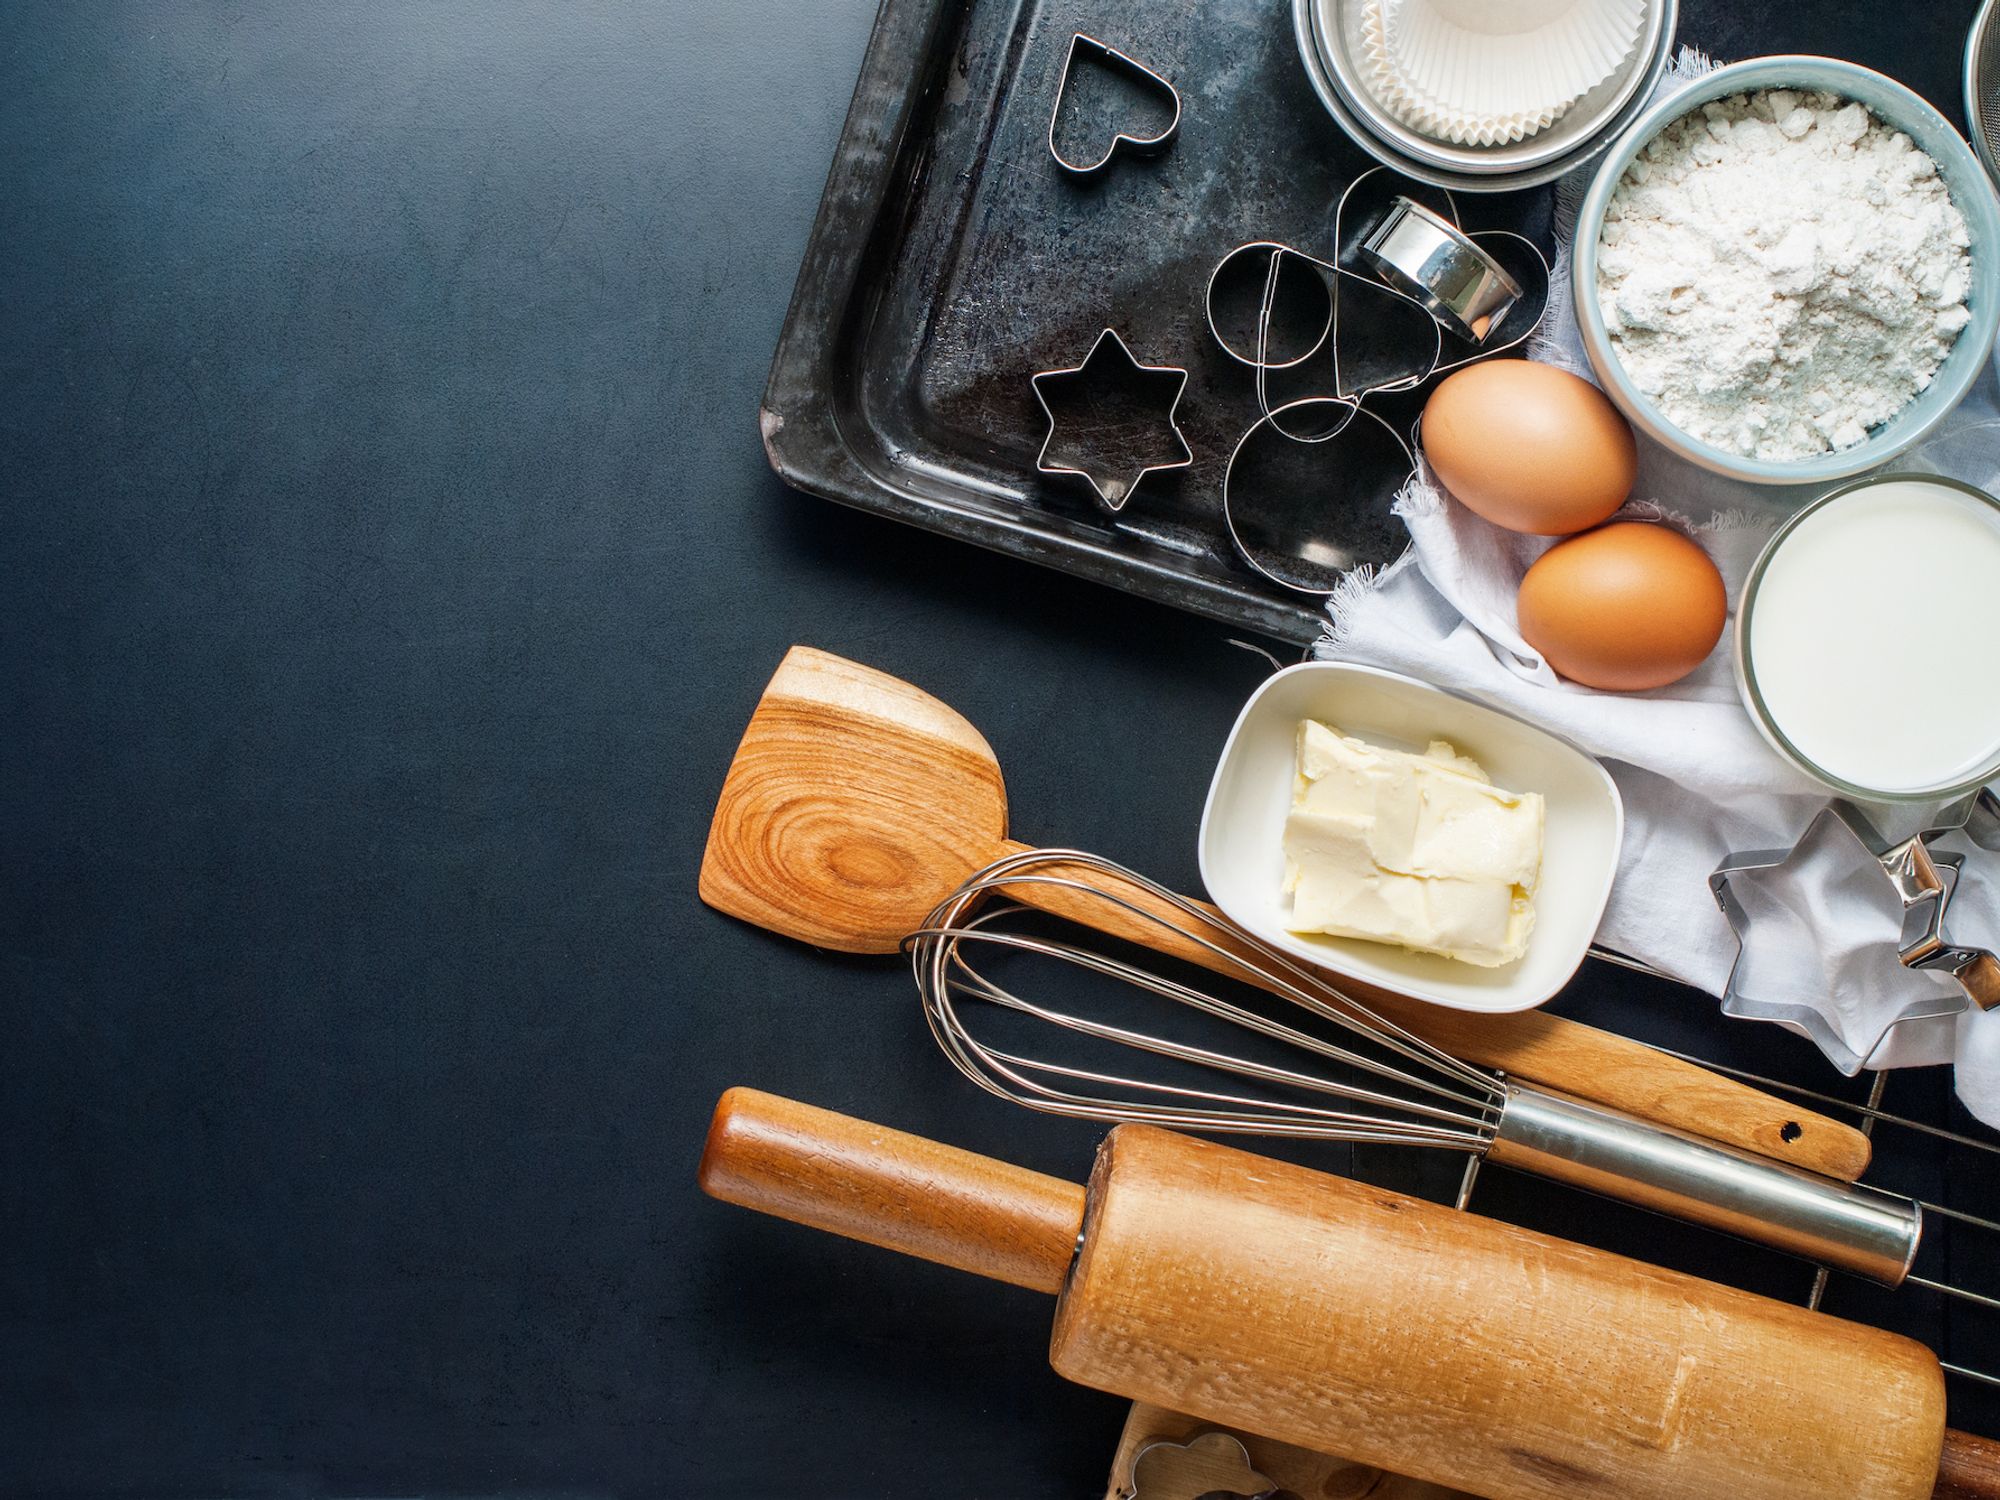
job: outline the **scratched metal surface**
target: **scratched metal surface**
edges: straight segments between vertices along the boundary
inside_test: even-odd
[[[1285,9],[1257,0],[1222,0],[1196,7],[893,0],[885,7],[766,397],[766,437],[779,470],[801,487],[1289,639],[1311,639],[1320,617],[1315,601],[1264,581],[1233,552],[1220,509],[1227,456],[1259,413],[1248,372],[1218,349],[1204,323],[1203,292],[1216,261],[1242,242],[1271,238],[1326,253],[1335,201],[1369,164],[1310,93]],[[1034,370],[1077,363],[1103,326],[1116,326],[1141,360],[1190,369],[1179,417],[1196,462],[1181,474],[1152,476],[1116,518],[1100,511],[1080,483],[1034,472],[1045,425],[1027,383]],[[1185,103],[1179,138],[1163,156],[1116,161],[1082,183],[1058,169],[1048,153],[1049,118],[1075,31],[1101,36],[1175,82]],[[1330,493],[1321,527],[1350,563],[1386,562],[1402,549],[1403,529],[1388,513],[1393,473],[1334,492],[1343,453],[1327,448],[1320,480]],[[1118,122],[1152,123],[1158,104],[1096,70],[1078,70],[1063,120],[1089,155]],[[1468,227],[1513,228],[1546,240],[1550,193],[1540,191],[1460,199]],[[1316,361],[1273,393],[1281,401],[1324,392],[1329,372]],[[1408,401],[1380,408],[1401,425],[1412,414]],[[1364,333],[1371,310],[1360,307],[1349,328]],[[1377,344],[1396,344],[1393,330],[1377,321]]]

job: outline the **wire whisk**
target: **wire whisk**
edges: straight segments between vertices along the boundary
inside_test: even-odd
[[[931,1032],[956,1067],[984,1089],[1035,1110],[1103,1123],[1140,1122],[1197,1132],[1427,1147],[1483,1157],[1736,1235],[1895,1287],[1908,1282],[2000,1310],[2000,1299],[1911,1275],[1927,1208],[1978,1229],[2000,1233],[2000,1224],[1792,1167],[1510,1079],[1466,1062],[1374,1011],[1362,1000],[1214,912],[1110,860],[1075,849],[1026,850],[982,867],[940,903],[905,943]],[[1050,961],[1128,987],[1239,1038],[1230,1049],[1065,1006],[1002,981],[1000,966],[1019,956]],[[1146,964],[1048,932],[1050,910],[1101,931],[1145,934],[1141,946],[1180,955],[1264,992],[1254,1004],[1220,995]],[[1017,1015],[1070,1038],[1068,1056],[989,1038],[991,1027],[971,1022],[982,1006]],[[1104,1043],[1164,1061],[1163,1077],[1086,1064],[1075,1055]]]
[[[991,1092],[1042,1111],[1105,1122],[1139,1121],[1203,1132],[1416,1145],[1483,1153],[1492,1143],[1506,1093],[1505,1082],[1374,1013],[1283,953],[1131,870],[1081,851],[1052,850],[1011,855],[973,874],[906,943],[934,1037],[961,1072]],[[981,946],[1054,959],[1112,979],[1359,1073],[1374,1085],[1262,1063],[1081,1016],[1017,994],[974,965],[967,949]],[[1353,1035],[1350,1044],[1335,1043],[1129,962],[1020,927],[1030,908],[1009,904],[972,914],[987,896],[1043,884],[1110,905],[1198,945],[1238,977]],[[996,1048],[976,1036],[957,1008],[964,996],[1076,1033],[1245,1079],[1387,1113],[1368,1113],[1281,1097],[1247,1097],[1098,1071]],[[1081,866],[1125,882],[1172,910],[1178,920],[1068,872]],[[1123,1090],[1116,1095],[1077,1092],[1073,1084]]]

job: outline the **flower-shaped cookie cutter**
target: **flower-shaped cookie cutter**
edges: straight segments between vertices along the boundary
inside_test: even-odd
[[[1805,1032],[1843,1073],[1852,1076],[1878,1051],[1890,1030],[1904,1022],[1956,1014],[1970,1003],[1987,1010],[2000,1003],[2000,960],[1990,949],[1954,944],[1946,937],[1946,915],[1962,874],[1964,855],[1935,851],[1932,841],[1960,832],[1984,849],[2000,851],[2000,799],[1988,788],[1948,806],[1931,826],[1899,842],[1886,839],[1859,806],[1838,798],[1819,811],[1792,847],[1731,853],[1708,876],[1710,890],[1740,945],[1721,998],[1724,1013],[1734,1017],[1777,1021]],[[1942,972],[1956,980],[1962,993],[1940,993],[1913,1001],[1889,1017],[1863,1050],[1850,1047],[1816,1008],[1804,1004],[1757,999],[1744,993],[1738,984],[1752,939],[1753,919],[1731,882],[1789,864],[1830,818],[1879,866],[1902,907],[1898,959],[1908,969]]]
[[[1211,1429],[1181,1443],[1159,1440],[1142,1447],[1134,1459],[1131,1484],[1125,1492],[1129,1500],[1233,1500],[1299,1500],[1291,1491],[1279,1489],[1254,1469],[1247,1447],[1233,1435]]]

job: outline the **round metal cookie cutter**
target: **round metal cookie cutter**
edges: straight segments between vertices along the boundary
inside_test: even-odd
[[[1246,539],[1239,492],[1239,466],[1267,429],[1279,440],[1308,448],[1331,442],[1355,431],[1371,432],[1366,425],[1356,428],[1355,418],[1364,418],[1385,434],[1401,455],[1406,471],[1414,471],[1416,460],[1410,446],[1396,428],[1354,397],[1307,397],[1268,411],[1243,434],[1229,456],[1222,484],[1222,514],[1234,548],[1245,563],[1269,581],[1290,592],[1325,598],[1337,592],[1338,582],[1322,583],[1319,578],[1288,574]],[[1305,536],[1298,540],[1297,559],[1312,570],[1345,573],[1352,564],[1335,541]],[[1323,414],[1328,407],[1342,413],[1338,420],[1309,436],[1300,436],[1286,425],[1284,417],[1309,411]]]
[[[1523,288],[1497,261],[1450,221],[1405,196],[1397,196],[1385,217],[1358,249],[1361,257],[1390,285],[1421,303],[1443,326],[1476,344],[1485,342],[1523,295]]]

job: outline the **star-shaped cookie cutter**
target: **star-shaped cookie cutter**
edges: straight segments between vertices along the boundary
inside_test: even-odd
[[[1105,326],[1080,366],[1040,371],[1030,380],[1049,427],[1035,464],[1039,473],[1082,477],[1109,511],[1119,512],[1147,474],[1190,467],[1194,457],[1174,417],[1189,376],[1185,367],[1141,365],[1115,330]],[[1100,422],[1095,431],[1073,436],[1065,430],[1064,414],[1073,417],[1080,404],[1114,395],[1121,384],[1137,395],[1138,414]]]
[[[1709,887],[1740,945],[1721,998],[1723,1013],[1736,1017],[1777,1021],[1805,1032],[1843,1073],[1852,1076],[1878,1051],[1890,1030],[1904,1022],[1960,1013],[1970,1003],[1987,1010],[2000,1003],[2000,959],[1989,949],[1954,944],[1945,937],[1946,914],[1962,873],[1964,855],[1935,851],[1932,841],[1961,831],[1981,848],[2000,851],[2000,798],[1987,788],[1943,809],[1931,826],[1899,842],[1886,839],[1859,806],[1840,798],[1828,803],[1789,848],[1742,851],[1727,855],[1708,878]],[[1731,884],[1736,878],[1786,866],[1830,818],[1878,865],[1902,906],[1898,958],[1907,969],[1943,972],[1957,981],[1962,994],[1941,993],[1911,1002],[1889,1018],[1865,1049],[1854,1050],[1836,1033],[1818,1009],[1807,1005],[1756,999],[1744,994],[1738,985],[1755,923]]]

